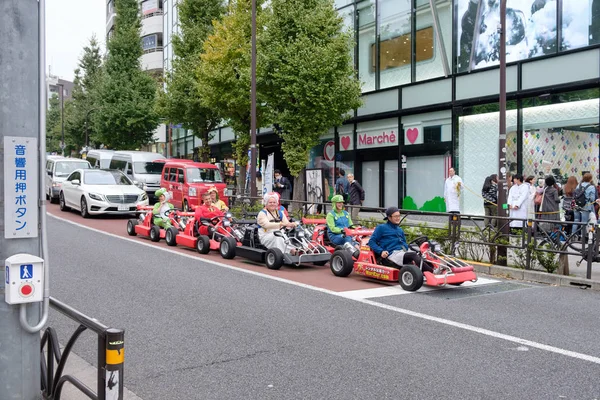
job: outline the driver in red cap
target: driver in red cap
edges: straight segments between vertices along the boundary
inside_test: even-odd
[[[396,207],[389,207],[386,211],[386,216],[384,219],[387,223],[378,225],[375,229],[368,243],[370,247],[376,254],[400,267],[406,264],[413,264],[420,268],[422,264],[422,271],[428,271],[433,273],[434,270],[430,263],[425,260],[417,253],[409,249],[403,229],[399,225],[401,218],[400,210]]]

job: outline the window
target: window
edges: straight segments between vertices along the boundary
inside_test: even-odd
[[[372,91],[376,89],[375,82],[375,75],[371,68],[369,59],[371,55],[370,51],[372,43],[375,43],[375,4],[374,0],[362,1],[357,6],[358,32],[358,56],[359,60],[358,65],[359,79],[362,83],[362,88],[363,92]]]
[[[169,170],[168,168],[164,168],[163,175],[163,180],[168,181],[169,179]]]
[[[136,174],[141,174],[160,175],[162,172],[165,163],[157,162],[133,162],[133,168]]]
[[[112,159],[110,165],[110,169],[116,169],[124,172],[127,165],[127,162],[122,160],[118,160]]]
[[[84,176],[84,183],[90,185],[134,185],[129,178],[128,178],[122,173],[118,171],[87,171]]]
[[[424,133],[424,142],[425,144],[436,143],[441,142],[441,138],[442,128],[441,126],[428,126],[430,127],[425,127],[423,131]]]
[[[176,178],[177,170],[174,168],[170,168],[169,171],[169,181],[174,182],[176,182]]]
[[[211,182],[223,182],[221,175],[218,169],[214,168],[187,168],[187,177],[188,183]]]
[[[380,42],[381,59],[380,60],[380,72],[392,68],[399,67],[410,64],[411,60],[411,44],[410,33]],[[416,61],[419,62],[433,58],[433,45],[434,41],[433,36],[433,27],[430,27],[417,31],[416,42],[417,46]],[[374,44],[371,51],[372,55],[372,72],[376,67],[375,62],[376,58],[375,53],[376,49]]]
[[[411,27],[411,0],[381,0],[379,4],[379,54],[380,88],[385,88],[411,82],[411,58],[412,50]],[[371,51],[372,65],[372,70],[375,71],[376,67],[375,61],[377,58],[374,44]],[[426,53],[422,56],[431,58],[431,51],[429,54]]]
[[[80,180],[80,173],[78,172],[73,172],[67,179],[68,181],[79,180]]]
[[[180,183],[184,183],[184,176],[183,169],[178,169],[177,172],[177,182]]]
[[[89,169],[89,164],[86,160],[81,162],[60,162],[56,163],[55,172],[55,177],[68,176],[72,172],[77,169]]]

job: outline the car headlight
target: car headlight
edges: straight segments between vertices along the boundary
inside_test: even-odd
[[[90,198],[99,201],[104,201],[104,199],[102,195],[93,193],[90,193],[88,194]]]
[[[59,182],[53,182],[52,185],[52,187],[61,187],[61,183]]]
[[[133,181],[134,185],[135,185],[139,188],[143,190],[144,184],[144,182],[140,182],[135,180]]]
[[[147,193],[145,192],[140,195],[140,199],[141,201],[149,199],[148,198]]]
[[[231,223],[229,220],[225,219],[224,221],[223,219],[223,226],[228,227],[232,224]]]
[[[188,195],[192,197],[195,197],[197,195],[197,191],[195,187],[190,187],[188,191]]]

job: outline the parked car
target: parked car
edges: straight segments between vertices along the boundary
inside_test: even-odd
[[[73,158],[66,158],[58,156],[47,156],[46,167],[45,185],[46,197],[52,203],[58,202],[60,189],[63,181],[76,169],[82,169],[91,168],[90,163],[85,160]]]
[[[114,150],[96,149],[89,151],[86,156],[86,160],[91,164],[92,168],[108,169],[113,156]]]
[[[84,169],[79,169],[72,172],[63,184],[59,195],[60,211],[67,211],[71,208],[78,209],[83,217],[87,219],[90,215],[103,214],[127,214],[136,212],[138,205],[144,206],[148,204],[148,198],[145,191],[134,185],[132,181],[120,171],[114,170]]]
[[[146,192],[151,202],[157,201],[154,194],[156,190],[160,188],[161,173],[163,169],[165,157],[158,153],[135,151],[114,151],[110,164],[110,169],[120,170],[126,175],[140,188]]]
[[[213,186],[217,188],[219,198],[227,204],[228,200],[225,192],[226,188],[221,172],[217,166],[209,163],[200,163],[196,162],[167,160],[164,165],[160,183],[161,187],[166,188],[172,195],[171,203],[177,208],[187,211],[202,203],[201,195]]]

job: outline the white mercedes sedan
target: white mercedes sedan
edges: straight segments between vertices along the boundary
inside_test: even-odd
[[[77,169],[71,173],[62,185],[59,195],[59,203],[61,211],[67,211],[72,208],[78,210],[84,218],[98,214],[122,214],[135,213],[137,205],[148,205],[148,198],[146,192],[139,188],[125,175],[121,171],[115,170],[83,169]]]

